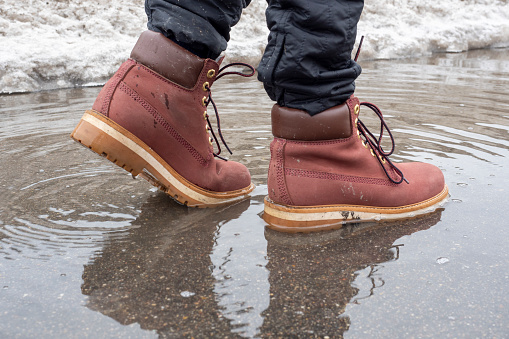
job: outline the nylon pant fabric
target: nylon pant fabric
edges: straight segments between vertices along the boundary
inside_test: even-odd
[[[269,5],[266,12],[267,24],[270,31],[267,47],[258,68],[258,79],[263,82],[268,95],[281,106],[304,110],[313,115],[343,103],[355,92],[354,80],[361,74],[361,67],[350,58],[355,42],[358,22],[363,8],[363,0],[268,0]]]
[[[148,19],[148,29],[160,33],[201,57],[215,59],[226,49],[230,30],[239,20],[243,9],[248,6],[251,0],[145,0],[145,9]]]
[[[262,82],[269,97],[281,106],[303,110],[313,115],[343,103],[355,92],[355,79],[361,74],[361,67],[350,58],[357,35],[357,26],[364,4],[364,0],[268,0],[268,7],[266,12],[267,24],[270,30],[267,47],[258,68],[258,79]],[[226,49],[231,27],[237,23],[244,8],[249,4],[251,0],[185,0],[145,0],[149,29],[161,33],[201,57],[215,58]]]

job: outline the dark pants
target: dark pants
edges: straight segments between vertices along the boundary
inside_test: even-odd
[[[266,49],[258,68],[258,79],[263,82],[269,97],[282,106],[304,110],[313,115],[344,102],[353,94],[355,87],[354,82],[361,72],[361,67],[350,58],[356,37],[356,27],[363,8],[363,0],[268,0],[269,5],[266,12],[267,24],[270,32]],[[244,8],[249,4],[251,0],[146,0],[146,8],[149,29],[163,34],[194,53],[202,57],[216,58],[226,48],[229,37],[230,28],[237,23]]]

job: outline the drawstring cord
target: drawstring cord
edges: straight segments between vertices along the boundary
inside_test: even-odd
[[[225,66],[220,69],[216,78],[216,81],[222,77],[228,75],[239,75],[245,77],[250,77],[254,75],[255,71],[254,67],[248,64],[244,63],[240,63],[232,63]],[[211,91],[210,87],[207,84],[204,88],[208,91],[208,98],[204,102],[206,107],[210,102],[214,109],[215,114],[217,123],[217,130],[220,138],[223,144],[231,155],[233,153],[228,146],[223,136],[221,131],[219,114],[215,103],[212,98]],[[208,114],[206,114],[205,117],[211,133],[216,144],[218,149],[218,153],[213,153],[214,156],[223,160],[227,161],[228,159],[220,156],[221,151],[221,147],[212,127]],[[247,67],[251,72],[247,74],[235,71],[222,72],[226,69],[233,66],[240,66]]]
[[[360,40],[358,48],[356,54],[354,61],[357,62],[357,60],[359,56],[361,49],[362,44],[364,39],[364,36],[361,36],[361,40]]]

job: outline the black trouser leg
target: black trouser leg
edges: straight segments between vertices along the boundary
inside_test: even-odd
[[[240,18],[242,10],[252,1],[250,0],[146,0],[145,7],[148,18],[148,28],[153,31],[161,33],[202,58],[216,58],[226,49],[229,38],[230,28],[234,26]]]
[[[313,115],[344,102],[353,94],[355,87],[354,82],[361,72],[361,67],[350,58],[355,43],[357,26],[363,7],[363,0],[268,0],[269,6],[266,12],[267,22],[270,32],[268,44],[258,69],[258,79],[264,83],[266,91],[272,100],[277,101],[279,105],[304,110]]]

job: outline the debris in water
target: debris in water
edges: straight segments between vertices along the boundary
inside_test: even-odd
[[[195,295],[195,293],[188,291],[184,291],[180,293],[182,297],[183,297],[187,298]]]
[[[436,261],[436,263],[440,265],[448,263],[450,260],[448,258],[444,257],[439,257]]]

